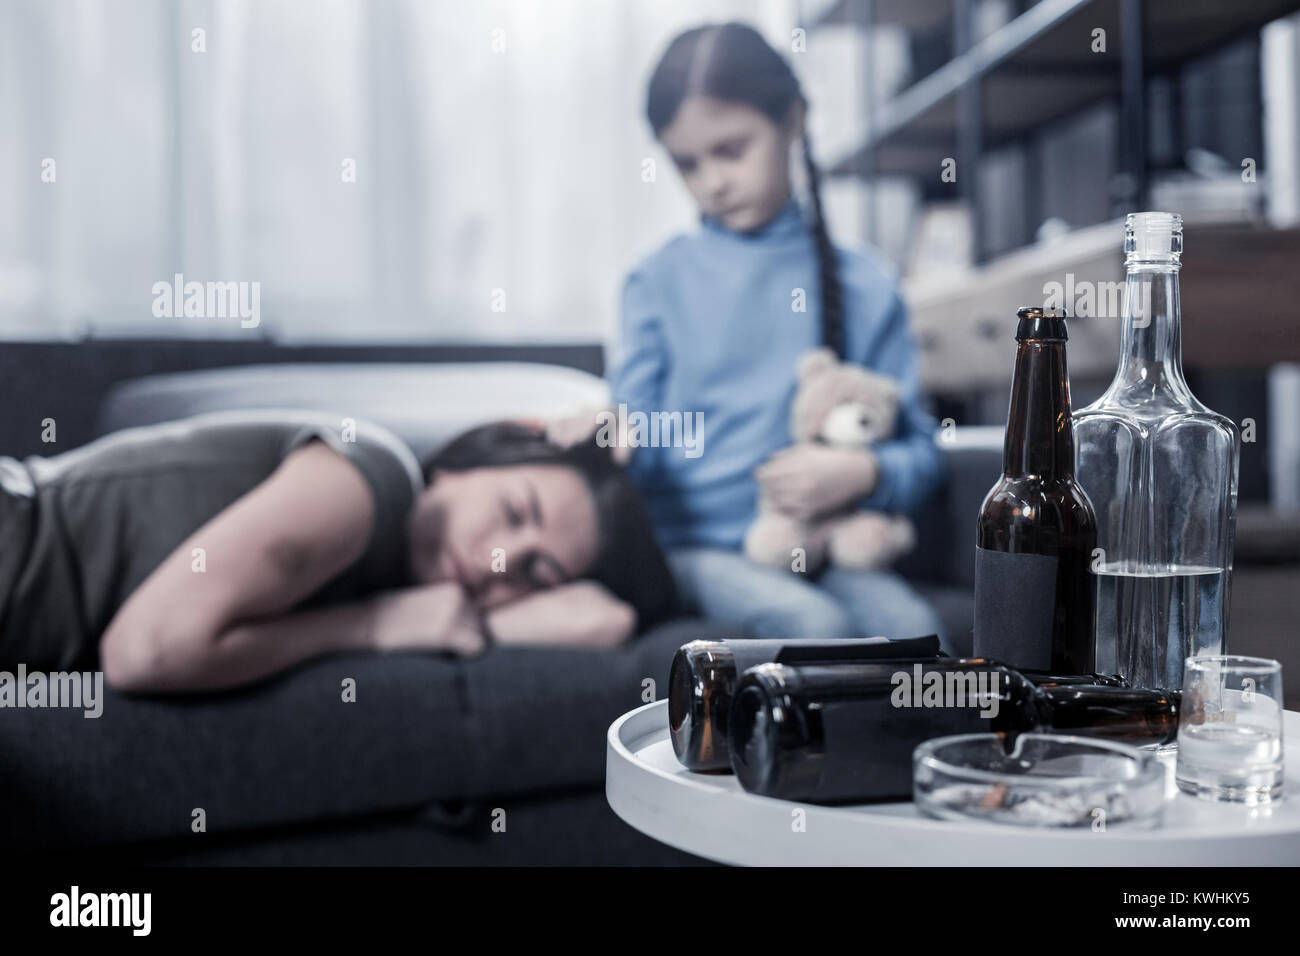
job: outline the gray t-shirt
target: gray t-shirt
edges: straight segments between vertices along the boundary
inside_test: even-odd
[[[24,661],[29,669],[66,670],[98,667],[98,639],[129,594],[191,533],[270,475],[291,451],[318,437],[355,463],[374,493],[377,519],[365,554],[294,609],[358,599],[369,592],[413,584],[408,551],[410,512],[424,485],[418,462],[408,447],[385,428],[361,419],[345,434],[341,418],[320,413],[277,409],[207,413],[176,421],[125,429],[54,457],[0,458],[0,668],[9,669]]]

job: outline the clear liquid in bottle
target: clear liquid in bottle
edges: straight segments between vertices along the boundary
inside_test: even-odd
[[[1098,530],[1097,551],[1090,568],[1097,582],[1096,654],[1098,671],[1119,673],[1135,687],[1182,689],[1184,659],[1190,655],[1226,653],[1240,442],[1237,424],[1200,403],[1186,384],[1181,365],[1181,318],[1178,283],[1182,245],[1181,216],[1153,212],[1128,215],[1126,226],[1126,285],[1120,360],[1114,380],[1098,401],[1074,414],[1078,480],[1094,506]]]

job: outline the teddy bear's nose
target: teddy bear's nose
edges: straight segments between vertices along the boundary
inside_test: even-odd
[[[871,420],[870,416],[863,414],[865,415],[861,415],[859,420],[861,425],[865,427],[871,425]]]

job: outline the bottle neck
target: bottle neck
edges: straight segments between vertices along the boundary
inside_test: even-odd
[[[1170,743],[1176,739],[1182,694],[1175,691],[1098,686],[1088,687],[1074,685],[1035,687],[1034,694],[1038,729],[1092,736],[1138,745]]]
[[[1046,480],[1071,479],[1074,474],[1074,445],[1064,339],[1023,339],[1018,341],[1004,449],[1004,474],[1009,477],[1034,477]]]
[[[1117,385],[1153,390],[1167,390],[1183,393],[1188,391],[1181,366],[1181,319],[1177,262],[1169,261],[1152,262],[1138,261],[1127,264],[1120,360],[1115,381]]]

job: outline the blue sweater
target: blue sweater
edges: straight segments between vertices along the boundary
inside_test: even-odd
[[[792,441],[789,424],[798,357],[821,344],[820,298],[815,248],[800,205],[793,199],[757,233],[737,233],[705,214],[696,233],[677,236],[641,262],[625,279],[621,307],[621,342],[608,374],[614,404],[626,404],[628,412],[681,412],[703,425],[696,448],[649,446],[645,437],[633,453],[628,472],[643,494],[664,548],[698,545],[737,549],[756,513],[758,489],[754,468]],[[933,438],[935,422],[919,405],[918,353],[896,285],[876,260],[862,252],[836,247],[843,291],[846,359],[897,379],[900,385],[899,424],[894,438],[874,447],[880,466],[879,485],[861,506],[889,512],[911,512],[939,482],[941,465]],[[805,311],[794,311],[796,290],[804,290]]]

